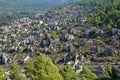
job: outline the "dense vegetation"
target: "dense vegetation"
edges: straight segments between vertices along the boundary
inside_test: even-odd
[[[3,69],[2,68],[1,66],[0,69],[0,80],[5,80],[9,77],[12,80],[25,80],[25,78],[24,74],[26,75],[28,79],[33,80],[79,80],[80,78],[78,76],[81,76],[82,80],[107,80],[108,78],[113,80],[116,79],[114,80],[119,80],[120,77],[118,75],[120,74],[117,74],[110,64],[107,65],[105,69],[105,70],[101,76],[102,77],[97,77],[96,74],[93,73],[87,66],[83,65],[83,69],[81,73],[77,76],[75,70],[73,69],[71,65],[65,65],[61,71],[59,71],[58,67],[54,64],[53,63],[50,58],[46,57],[44,54],[40,54],[36,59],[35,62],[31,62],[24,64],[26,65],[24,69],[25,72],[23,72],[22,68],[16,64],[12,64],[11,66],[9,75],[6,75]]]
[[[12,64],[11,68],[10,69],[10,73],[9,78],[12,80],[24,80],[24,76],[22,74],[22,70],[20,66],[16,64]]]
[[[72,69],[71,65],[67,65],[65,66],[64,67],[64,68],[62,72],[61,73],[64,79],[65,80],[79,80],[79,79],[76,74],[74,70]]]
[[[58,0],[60,1],[56,0],[9,0],[11,1],[7,0],[0,0],[0,26],[2,25],[6,25],[10,23],[14,20],[18,18],[24,17],[29,16],[27,17],[32,17],[32,19],[35,14],[33,13],[39,13],[37,12],[44,13],[52,8],[57,7],[55,6],[61,5],[66,3],[70,3],[78,0]]]
[[[53,5],[54,7],[53,3],[52,5],[49,3],[45,3],[44,1],[40,1],[36,0],[37,1],[31,0],[28,1],[24,0],[10,0],[12,1],[6,0],[0,0],[0,6],[1,12],[5,12],[6,10],[6,12],[11,11],[27,11],[25,12],[32,11],[41,11],[50,9]],[[47,7],[48,6],[50,7]]]
[[[100,7],[95,7],[93,11],[94,12],[96,13],[93,13],[92,18],[93,19],[92,22],[95,26],[105,26],[109,28],[113,27],[120,28],[120,1],[118,0],[109,0],[109,1],[113,2],[105,5],[101,5]]]
[[[111,64],[108,64],[106,67],[104,72],[103,73],[103,78],[106,77],[107,77],[113,80],[120,80],[120,76],[117,75],[120,73],[114,73],[116,72],[114,66],[113,68]]]
[[[8,12],[4,13],[1,13],[0,16],[0,26],[4,25],[8,25],[9,24],[15,20],[19,18],[26,17],[34,18],[34,15],[36,15],[32,12]]]
[[[50,58],[46,57],[44,54],[40,54],[36,59],[35,62],[32,62],[26,63],[25,68],[25,72],[24,72],[30,80],[79,80],[79,79],[76,74],[75,70],[73,69],[71,65],[68,65],[64,66],[63,70],[60,72],[59,71],[58,67],[54,64],[53,63]],[[10,70],[10,74],[6,76],[3,69],[2,68],[1,66],[0,69],[0,80],[6,80],[7,76],[8,77],[12,80],[25,80],[25,77],[21,74],[23,74],[21,67],[16,64],[12,64]]]
[[[97,76],[92,72],[91,71],[87,66],[83,65],[83,70],[81,74],[82,78],[82,80],[93,80],[97,79]]]
[[[0,0],[0,7],[1,11],[0,12],[3,11],[45,11],[50,9],[56,6],[66,3],[70,3],[75,1],[79,1],[77,0],[58,0],[60,1],[56,0],[10,0],[12,1],[6,0]]]
[[[113,0],[80,0],[80,3],[84,4],[82,5],[86,5],[99,6],[103,6],[107,4],[112,3],[115,1]]]
[[[46,56],[42,54],[41,53],[33,64],[29,63],[26,65],[26,69],[27,69],[26,73],[27,73],[29,77],[30,75],[31,80],[63,80],[63,79],[60,73],[59,72],[58,67],[57,69],[57,65],[56,67],[52,62],[51,59],[46,57]]]
[[[5,74],[3,69],[2,68],[1,66],[0,68],[0,80],[6,80],[7,76]]]

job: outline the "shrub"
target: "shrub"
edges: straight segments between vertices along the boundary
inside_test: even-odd
[[[82,80],[95,80],[97,78],[96,74],[93,73],[87,66],[83,65],[83,71],[81,72]]]
[[[56,37],[57,39],[57,35],[56,31],[52,31],[51,34],[51,38],[55,39]]]
[[[60,73],[59,72],[58,68],[56,67],[58,66],[56,66],[52,63],[51,59],[46,57],[44,54],[40,54],[37,58],[35,62],[33,63],[27,63],[26,66],[26,72],[31,79],[32,80],[63,80],[63,79]]]
[[[5,74],[4,69],[3,71],[2,67],[0,67],[0,80],[6,80],[7,76]]]
[[[65,80],[79,80],[79,79],[76,74],[76,73],[72,68],[70,65],[66,65],[65,67],[64,65],[64,68],[62,72],[61,73],[64,79]]]
[[[14,64],[11,66],[9,78],[12,80],[24,80],[24,78],[21,71],[21,67],[16,64]]]

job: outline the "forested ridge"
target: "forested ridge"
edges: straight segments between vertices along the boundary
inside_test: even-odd
[[[98,13],[94,14],[94,18],[93,23],[95,25],[102,26],[100,25],[105,25],[110,28],[113,27],[120,28],[120,1],[118,0],[114,0],[116,1],[111,0],[114,1],[112,3],[108,4],[107,3],[104,7],[103,4],[99,9],[98,7],[98,11],[96,8],[96,12]]]
[[[58,0],[60,1],[54,0],[48,0],[50,1],[46,0],[0,0],[0,25],[6,25],[13,21],[13,20],[24,17],[29,16],[27,17],[32,17],[36,14],[33,13],[44,13],[49,10],[55,7],[63,4],[67,4],[78,0]]]

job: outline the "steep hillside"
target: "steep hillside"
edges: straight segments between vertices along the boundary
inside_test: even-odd
[[[30,16],[28,17],[34,16],[34,13],[41,12],[39,13],[44,13],[49,10],[57,6],[64,4],[66,4],[77,1],[78,0],[0,0],[0,25],[4,24],[8,24],[9,23],[13,20],[18,18],[23,17]]]
[[[6,76],[1,76],[5,78],[0,80],[6,80],[6,78],[11,80],[16,80],[16,76],[20,80],[40,80],[38,79],[45,80],[43,79],[50,80],[58,80],[58,75],[62,75],[64,79],[59,78],[59,80],[119,80],[120,78],[120,41],[120,30],[118,25],[120,17],[120,11],[119,13],[120,7],[119,2],[115,2],[118,0],[82,0],[82,2],[61,6],[50,10],[42,15],[38,13],[36,16],[36,19],[32,19],[27,16],[23,18],[18,18],[9,25],[4,25],[0,27],[0,66],[2,66],[5,71]],[[13,64],[14,63],[22,68],[21,70],[16,68],[11,70],[11,63],[14,67],[18,67]],[[104,68],[108,63],[114,65],[109,67]],[[18,76],[19,74],[24,75],[23,78]],[[2,74],[4,75],[4,71],[1,69]],[[29,2],[24,0],[26,4]],[[89,68],[85,67],[86,64]],[[11,18],[8,15],[7,18]],[[110,23],[110,27],[106,27],[109,25]],[[14,15],[17,17],[19,15]],[[50,59],[46,59],[49,57]],[[46,1],[48,0],[41,0]],[[95,24],[94,26],[93,21]],[[15,74],[15,79],[14,77]]]
[[[60,1],[56,0],[10,0],[12,1],[6,0],[0,0],[0,8],[2,9],[12,11],[10,10],[19,11],[27,11],[25,10],[30,11],[45,11],[50,9],[56,6],[66,3],[70,3],[78,0],[69,0],[71,1],[67,0],[58,0]]]
[[[21,0],[23,1],[19,0],[11,0],[9,3],[9,0],[0,0],[0,3],[3,5],[0,5],[0,7],[5,9],[7,11],[38,11],[42,10],[40,11],[47,10],[53,6],[55,5],[51,5],[50,3],[47,3],[39,1],[40,2],[35,1],[31,0],[33,1],[29,1]],[[47,7],[48,6],[50,7]],[[3,10],[3,12],[4,12],[4,11]]]

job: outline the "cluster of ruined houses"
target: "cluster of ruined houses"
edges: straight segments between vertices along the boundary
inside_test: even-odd
[[[28,18],[28,17],[16,20],[9,26],[1,26],[0,29],[0,52],[3,53],[16,53],[14,54],[21,53],[28,53],[33,54],[42,52],[45,53],[53,53],[57,54],[59,53],[63,53],[67,54],[64,58],[63,63],[67,64],[71,64],[76,70],[76,71],[78,74],[81,70],[83,60],[83,56],[80,54],[76,54],[74,58],[73,60],[69,55],[71,53],[82,53],[82,54],[86,53],[85,50],[82,52],[81,48],[85,47],[85,49],[89,48],[89,52],[92,53],[100,54],[102,56],[111,56],[120,52],[120,47],[116,47],[112,45],[107,44],[104,40],[98,38],[99,37],[103,38],[103,36],[108,37],[103,39],[108,39],[112,41],[119,41],[120,39],[120,29],[114,28],[109,29],[111,30],[105,30],[96,28],[89,25],[87,24],[86,17],[84,17],[77,14],[81,12],[81,6],[80,8],[78,4],[76,7],[70,6],[66,7],[65,6],[62,12],[61,9],[58,9],[61,11],[56,10],[50,11],[43,16],[40,16],[38,20],[32,20]],[[8,57],[6,55],[2,54],[1,57],[1,61],[5,64],[10,61]],[[23,56],[21,63],[23,63],[29,59],[29,56]],[[56,32],[57,37],[56,38],[52,38],[51,35],[52,31]],[[102,46],[94,44],[97,42],[97,38],[102,44]],[[94,37],[96,40],[96,42],[93,41]],[[91,59],[92,61],[96,61],[95,59]],[[100,50],[101,46],[104,49]],[[88,47],[89,44],[93,44],[89,46]],[[119,42],[118,45],[120,44]]]
[[[81,13],[81,15],[83,11],[84,11],[86,10],[81,8],[84,7],[78,4],[77,5],[71,4],[73,5],[64,6],[56,8],[51,10],[46,13],[45,12],[45,16],[39,16],[40,19],[41,17],[41,19],[49,24],[53,24],[58,25],[58,24],[64,26],[62,27],[66,26],[67,22],[68,24],[78,21],[80,22],[79,25],[84,25],[85,21],[86,23],[86,18],[79,14]]]
[[[0,29],[1,33],[0,38],[0,50],[1,52],[16,53],[34,53],[38,51],[37,48],[36,47],[42,48],[44,48],[44,52],[47,52],[48,49],[52,49],[52,51],[56,51],[57,50],[53,50],[57,48],[56,44],[59,43],[63,42],[63,45],[59,46],[59,48],[62,47],[64,47],[66,52],[70,52],[74,51],[74,44],[73,46],[72,42],[78,38],[79,39],[83,39],[83,42],[87,43],[87,42],[91,36],[97,38],[95,37],[103,35],[111,34],[111,36],[112,36],[110,40],[116,41],[114,40],[119,40],[120,38],[118,34],[120,33],[120,30],[116,28],[111,28],[113,29],[109,30],[109,33],[106,33],[104,32],[100,29],[95,28],[90,26],[83,29],[85,30],[83,31],[81,31],[83,33],[81,34],[80,35],[80,29],[84,27],[78,26],[69,27],[67,25],[66,28],[63,28],[58,25],[47,25],[48,27],[48,29],[43,27],[44,28],[40,28],[37,30],[34,29],[34,25],[37,25],[39,27],[45,25],[41,20],[39,21],[38,19],[37,23],[34,23],[33,27],[31,24],[32,22],[33,21],[27,18],[25,18],[23,19],[18,20],[11,26],[1,26]],[[112,52],[113,51],[115,50],[113,46],[112,45],[108,45],[104,44],[105,49],[104,52],[106,53],[108,50]],[[51,32],[54,32],[52,31],[56,31],[58,36],[57,38],[53,39],[51,37]],[[98,47],[92,46],[91,47],[91,51],[97,51],[98,49]],[[67,42],[71,42],[71,43],[67,43]],[[79,37],[83,36],[82,37],[82,38]],[[60,32],[62,33],[57,33]],[[33,46],[37,46],[35,47]]]
[[[0,38],[1,38],[0,43],[0,50],[1,52],[12,53],[37,53],[42,52],[46,53],[49,51],[51,51],[51,53],[67,53],[69,54],[64,57],[64,63],[66,64],[70,64],[75,68],[77,73],[79,73],[80,72],[82,68],[83,57],[84,56],[76,54],[74,60],[71,57],[70,59],[69,53],[73,53],[72,52],[76,53],[81,52],[80,50],[76,50],[76,45],[74,45],[77,39],[82,39],[83,41],[84,44],[81,46],[81,44],[77,44],[78,48],[82,47],[91,41],[89,39],[91,35],[90,35],[94,30],[94,34],[93,32],[92,35],[101,36],[104,32],[100,29],[98,29],[94,27],[88,26],[90,27],[84,27],[83,32],[81,33],[83,34],[79,34],[81,28],[83,28],[82,26],[72,26],[74,27],[67,26],[59,27],[63,25],[55,25],[57,24],[50,25],[41,20],[38,20],[34,21],[28,18],[25,18],[17,20],[10,26],[1,26],[0,29],[1,33]],[[111,56],[115,53],[116,49],[111,45],[106,45],[104,42],[104,49],[102,52],[100,51],[98,46],[92,45],[94,46],[90,46],[90,52],[95,53],[101,53],[101,55],[107,56]],[[114,36],[118,37],[118,38],[114,38],[113,40],[117,40],[119,39],[119,36],[118,35],[120,31],[120,30],[116,28],[112,28],[109,32],[112,36]],[[6,57],[3,53],[1,56],[2,62],[3,63],[5,64],[10,61],[11,58]],[[52,37],[51,39],[51,32],[53,31],[60,32],[60,31],[63,33],[58,34],[57,33],[58,37],[53,39]],[[29,58],[29,56],[23,56],[21,63],[22,63],[28,60]],[[34,29],[34,26],[39,26],[39,29],[38,30]],[[45,25],[46,26],[47,24],[48,28],[42,27],[40,27]],[[80,36],[82,35],[82,38]],[[41,48],[41,50],[38,49]],[[82,23],[82,20],[81,21]],[[34,25],[33,24],[34,22]]]

